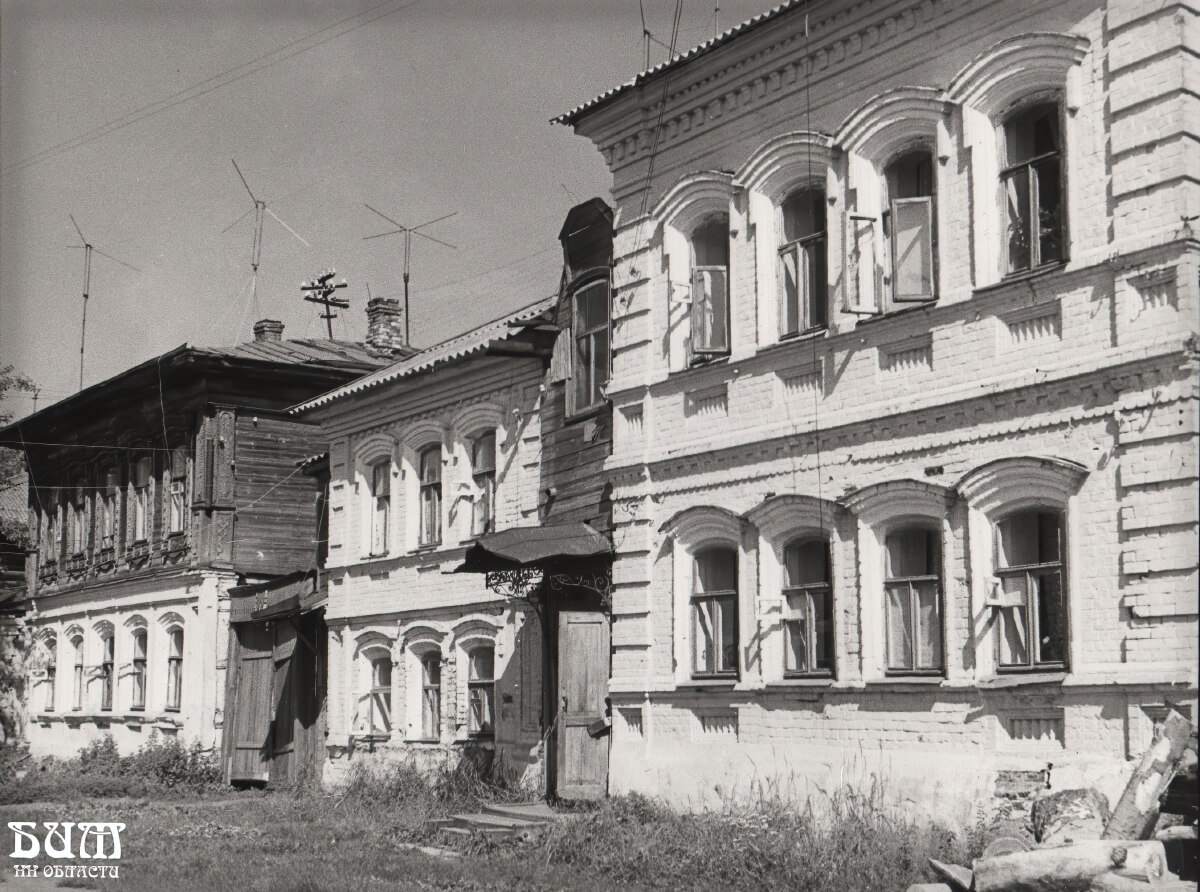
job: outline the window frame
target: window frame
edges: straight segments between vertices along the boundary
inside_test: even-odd
[[[165,704],[164,709],[169,712],[181,712],[182,700],[182,688],[184,652],[184,630],[178,626],[167,629],[167,682],[165,692]]]
[[[940,526],[922,518],[893,524],[886,531],[881,540],[884,563],[882,582],[884,637],[883,663],[886,675],[890,677],[915,676],[943,676],[946,671],[946,629],[944,598],[945,559]],[[923,532],[926,537],[926,549],[932,544],[936,550],[934,556],[936,574],[893,575],[891,571],[891,555],[890,542],[894,536],[913,531]],[[892,630],[891,587],[907,585],[908,595],[906,607],[911,631],[911,667],[893,666],[891,652]],[[920,665],[919,654],[922,639],[920,590],[918,585],[931,582],[934,586],[934,601],[937,617],[936,666]]]
[[[383,456],[368,464],[369,478],[369,534],[368,557],[380,557],[388,554],[390,550],[392,511],[391,485],[392,479],[392,462],[390,456]]]
[[[885,313],[909,306],[935,303],[939,297],[938,238],[938,164],[933,147],[919,142],[895,154],[881,169],[885,197],[881,213],[881,234],[888,251],[887,269],[889,277],[882,294],[883,301],[881,312]],[[912,296],[901,296],[898,290],[898,247],[897,206],[926,206],[925,221],[928,233],[928,250],[926,261],[929,272],[929,292]],[[928,164],[928,194],[902,197],[895,194],[899,191],[898,165],[920,154]]]
[[[996,517],[992,525],[993,537],[993,572],[997,585],[994,599],[996,633],[993,637],[995,666],[997,674],[1014,674],[1038,672],[1067,672],[1069,667],[1070,611],[1069,575],[1067,565],[1067,521],[1065,509],[1047,505],[1014,506]],[[1016,516],[1029,514],[1039,517],[1053,515],[1057,522],[1056,541],[1058,560],[1003,567],[1002,526]],[[1034,659],[1034,652],[1041,641],[1040,585],[1031,585],[1032,577],[1048,570],[1057,573],[1059,581],[1059,601],[1061,637],[1059,644],[1062,656],[1055,660]],[[1020,605],[1005,604],[1003,579],[1025,576],[1024,598],[1027,660],[1023,663],[1004,663],[1002,659],[1003,647],[1003,610]]]
[[[394,726],[392,689],[394,662],[390,652],[380,652],[379,647],[367,649],[363,655],[368,661],[371,681],[368,693],[368,728],[371,735],[390,735]],[[377,710],[383,727],[376,728],[376,718]]]
[[[115,633],[110,630],[100,634],[100,659],[98,676],[101,680],[100,707],[101,712],[112,712],[114,707],[115,669]]]
[[[474,644],[466,649],[467,677],[467,733],[470,738],[491,738],[495,733],[495,642],[483,642]],[[490,676],[485,678],[476,675],[477,669],[476,655],[485,651],[490,652],[491,670]],[[487,718],[479,722],[476,717],[476,702],[481,703]]]
[[[57,676],[58,636],[51,633],[43,639],[42,646],[46,652],[45,681],[47,688],[43,700],[43,711],[49,713],[55,711]]]
[[[1066,122],[1062,95],[1056,93],[1028,96],[1004,113],[997,127],[996,141],[1000,160],[998,176],[1001,230],[1004,234],[1004,242],[1000,248],[1004,279],[1034,273],[1040,269],[1060,265],[1069,261],[1069,246],[1067,178]],[[1038,109],[1053,106],[1057,147],[1014,163],[1009,157],[1010,127],[1015,120],[1030,115]],[[1057,196],[1058,208],[1057,235],[1060,256],[1050,260],[1041,259],[1042,244],[1041,212],[1037,166],[1055,160],[1058,180]],[[1022,221],[1027,232],[1028,266],[1014,268],[1012,262],[1012,225],[1010,220],[1008,183],[1022,173],[1026,174],[1028,219]],[[1032,229],[1035,218],[1039,222],[1037,239],[1033,237]]]
[[[83,711],[85,687],[85,668],[84,639],[82,634],[78,634],[71,639],[74,652],[72,711],[78,712]]]
[[[119,469],[115,466],[106,466],[102,472],[104,489],[101,498],[99,546],[101,550],[114,549],[120,536],[119,494],[121,486]]]
[[[186,532],[188,516],[187,485],[188,479],[188,452],[186,447],[180,446],[171,451],[168,472],[168,535],[174,535]]]
[[[444,494],[443,489],[442,456],[443,448],[441,442],[435,442],[418,449],[416,453],[416,462],[418,493],[418,548],[432,548],[441,545],[443,540],[443,527],[442,510]],[[436,478],[426,479],[426,457],[431,457],[429,466],[436,470]]]
[[[776,224],[780,243],[777,248],[777,275],[779,302],[779,340],[786,340],[827,329],[829,321],[829,250],[827,198],[824,186],[811,184],[792,189],[776,207]],[[810,206],[822,208],[822,225],[818,231],[788,240],[786,236],[787,231],[785,205],[804,194],[816,196]],[[792,306],[788,293],[785,256],[791,254],[795,265],[797,285],[795,314],[796,329],[787,327]],[[808,255],[810,248],[819,251],[822,258],[820,282],[820,314],[815,313],[816,299],[813,293],[814,277]],[[800,287],[801,269],[805,269],[803,294]]]
[[[154,460],[152,456],[143,456],[135,460],[133,464],[130,485],[133,492],[132,503],[133,519],[128,527],[132,545],[148,542],[153,534],[154,501],[153,496]]]
[[[496,517],[496,486],[498,447],[498,438],[496,428],[478,431],[469,441],[470,462],[473,490],[471,512],[471,535],[476,536],[495,531]],[[491,457],[490,466],[480,467],[478,451],[480,444],[491,439]],[[480,505],[485,506],[481,523]]]
[[[601,407],[607,400],[605,390],[612,374],[612,293],[610,269],[605,267],[599,271],[585,270],[571,287],[569,300],[570,324],[570,351],[567,387],[567,414],[573,416],[591,412]],[[596,324],[579,332],[580,308],[580,297],[597,288],[602,288],[604,292],[604,324]],[[579,391],[581,378],[581,346],[585,342],[588,346],[588,369],[592,386],[588,401],[581,402]],[[597,376],[598,372],[596,342],[602,332],[604,343],[603,383]]]
[[[419,654],[419,663],[421,678],[421,740],[440,741],[442,729],[442,655],[439,648]],[[430,665],[436,666],[436,676],[430,672]]]
[[[732,254],[729,243],[732,237],[729,214],[724,212],[706,217],[695,226],[688,237],[690,255],[689,282],[690,307],[689,314],[689,351],[688,365],[697,365],[730,355],[732,346],[731,269]],[[701,304],[697,299],[700,277],[704,274],[720,273],[723,278],[723,322],[724,346],[709,344],[703,347],[697,346],[696,324]],[[726,261],[724,265],[698,263],[697,247],[699,235],[704,231],[724,223],[724,248]],[[710,338],[716,326],[709,324]],[[715,311],[712,315],[713,321],[718,317]]]
[[[740,603],[738,586],[741,560],[738,548],[732,544],[717,542],[698,547],[691,555],[692,579],[689,600],[690,677],[695,680],[738,680],[741,674],[739,613]],[[701,590],[700,559],[718,553],[725,553],[732,557],[734,589]],[[708,650],[712,658],[701,668],[698,659],[701,641],[697,634],[704,631],[703,619],[707,619],[709,634]],[[726,668],[726,652],[729,645],[724,639],[724,622],[726,609],[732,618],[732,645],[733,649],[732,668]],[[721,607],[721,625],[715,621],[715,607]],[[711,668],[706,664],[711,661]]]
[[[147,702],[147,680],[148,632],[146,628],[135,628],[131,634],[132,653],[131,662],[131,690],[130,707],[131,711],[145,711]]]
[[[784,650],[783,679],[810,678],[836,678],[836,635],[832,575],[832,542],[828,536],[801,535],[790,539],[781,550],[781,581],[783,646]],[[827,627],[824,643],[828,668],[822,668],[810,659],[807,668],[788,669],[787,662],[792,651],[790,645],[791,635],[790,626],[797,621],[806,623],[805,650],[811,654],[817,653],[817,628],[814,599],[818,596],[824,597]],[[788,554],[791,549],[818,542],[824,546],[824,581],[819,583],[788,584]],[[803,598],[802,617],[794,616],[795,611],[790,602],[793,597]]]

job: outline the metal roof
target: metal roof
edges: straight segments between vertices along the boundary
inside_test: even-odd
[[[257,360],[266,362],[313,365],[328,365],[379,366],[385,361],[377,354],[370,351],[365,344],[347,341],[323,339],[300,339],[296,340],[269,340],[240,343],[230,348],[194,347],[195,352],[234,358]],[[410,348],[401,348],[406,358],[418,352]]]
[[[630,81],[608,90],[567,112],[551,119],[551,123],[573,124],[586,114],[597,109],[623,93],[657,78],[681,64],[717,48],[730,40],[771,20],[796,7],[806,4],[808,0],[785,0],[787,1],[738,25],[676,56],[638,74]]]
[[[293,407],[288,411],[297,414],[326,405],[352,394],[361,392],[382,384],[425,371],[441,364],[483,352],[490,346],[511,336],[513,324],[530,320],[553,308],[557,303],[558,295],[554,294],[511,314],[492,321],[355,380],[348,384]]]

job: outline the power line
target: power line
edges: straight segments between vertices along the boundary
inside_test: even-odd
[[[381,3],[296,39],[249,61],[228,69],[162,99],[144,106],[77,136],[46,148],[14,163],[0,171],[0,178],[22,171],[123,129],[128,126],[198,98],[264,70],[419,3],[422,0],[411,0],[357,24],[275,59],[270,59],[287,49],[391,4],[397,0],[385,0]],[[250,66],[256,66],[236,76],[220,80]],[[256,64],[271,58],[262,65]]]

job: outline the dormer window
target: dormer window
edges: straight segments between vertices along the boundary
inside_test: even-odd
[[[1007,272],[1015,273],[1062,261],[1065,257],[1063,208],[1062,141],[1058,103],[1039,103],[1025,108],[1008,117],[1003,124],[1005,164],[1001,177],[1007,232]]]
[[[728,284],[729,258],[729,226],[727,217],[719,216],[703,223],[692,233],[691,312],[691,352],[695,361],[728,354],[730,348]]]
[[[803,189],[788,196],[780,206],[782,244],[779,250],[779,269],[782,304],[780,314],[780,336],[785,337],[825,327],[827,323],[826,207],[824,191],[820,189]]]
[[[891,302],[898,303],[930,301],[936,297],[935,274],[935,182],[932,154],[924,149],[901,155],[885,168],[885,180],[889,199],[883,218],[883,233],[891,252],[890,287]]]

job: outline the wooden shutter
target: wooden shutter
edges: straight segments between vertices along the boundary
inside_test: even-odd
[[[726,267],[696,267],[692,274],[691,332],[692,351],[698,355],[729,353],[728,298],[728,272]]]
[[[897,199],[892,202],[892,300],[897,303],[930,301],[934,299],[933,244],[933,209],[931,197]]]
[[[846,276],[847,288],[847,312],[863,315],[875,315],[879,313],[879,292],[876,271],[875,231],[876,221],[872,218],[850,216],[850,238]]]

